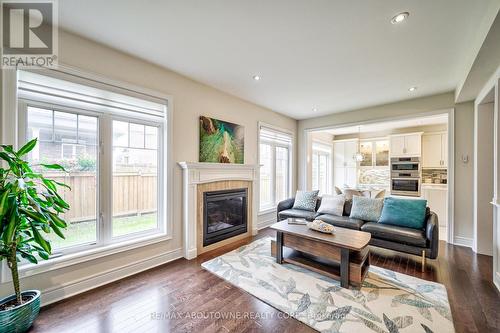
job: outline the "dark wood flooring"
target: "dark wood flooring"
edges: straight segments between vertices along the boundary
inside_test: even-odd
[[[181,259],[42,308],[40,315],[30,332],[84,333],[133,332],[312,332],[309,327],[286,315],[201,268],[201,263],[251,241],[247,239],[203,255],[192,261]],[[457,332],[500,332],[500,296],[492,282],[492,257],[474,254],[470,249],[446,244],[441,242],[439,259],[428,261],[427,272],[421,273],[419,258],[377,248],[372,248],[372,264],[428,280],[443,283],[447,288]],[[274,236],[273,230],[263,229],[257,237]]]

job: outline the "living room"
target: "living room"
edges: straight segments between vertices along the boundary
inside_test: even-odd
[[[499,332],[500,279],[498,142],[500,67],[500,4],[497,0],[424,2],[394,1],[314,2],[182,1],[148,2],[67,0],[42,2],[52,6],[27,7],[18,1],[2,1],[4,28],[2,48],[0,135],[1,140],[0,207],[1,224],[0,259],[0,332],[104,332],[228,331]],[[25,42],[50,44],[51,52],[21,49]]]

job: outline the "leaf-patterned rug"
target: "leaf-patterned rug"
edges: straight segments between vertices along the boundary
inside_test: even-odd
[[[279,265],[271,255],[271,238],[264,238],[201,264],[204,268],[311,327],[322,332],[391,332],[409,332],[436,333],[455,332],[445,287],[441,284],[431,282],[371,265],[361,290],[341,288],[339,282],[311,271],[289,264]]]

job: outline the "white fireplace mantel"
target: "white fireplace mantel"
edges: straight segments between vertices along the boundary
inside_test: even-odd
[[[248,181],[252,182],[252,203],[251,207],[252,211],[251,218],[248,222],[249,229],[252,231],[252,235],[257,235],[258,179],[258,174],[259,170],[258,165],[241,164],[203,163],[189,162],[178,162],[179,166],[183,169],[183,243],[184,258],[189,259],[197,258],[197,213],[198,209],[197,196],[197,185],[200,184],[220,181],[237,180]]]

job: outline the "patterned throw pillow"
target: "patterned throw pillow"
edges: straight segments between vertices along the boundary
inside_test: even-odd
[[[316,191],[297,191],[296,194],[293,209],[297,209],[311,211],[315,211],[316,207],[317,199],[319,190],[314,190]]]
[[[343,214],[345,200],[345,196],[343,195],[334,195],[336,196],[328,195],[323,195],[322,197],[321,204],[318,210],[318,213],[329,214],[331,214],[337,216],[342,216]]]
[[[352,218],[373,222],[377,222],[380,218],[384,202],[383,199],[374,199],[365,197],[355,196],[353,198],[353,203],[350,216]]]

